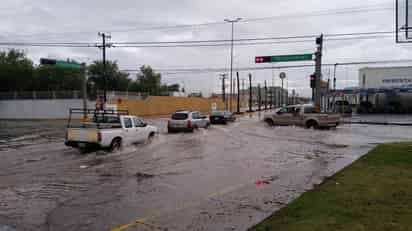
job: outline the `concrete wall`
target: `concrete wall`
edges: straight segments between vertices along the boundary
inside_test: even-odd
[[[64,119],[68,118],[70,108],[83,108],[83,101],[80,99],[49,99],[47,100],[0,100],[0,119]],[[94,108],[95,102],[88,102],[88,108]]]

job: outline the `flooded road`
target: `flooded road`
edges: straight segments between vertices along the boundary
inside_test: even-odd
[[[161,134],[149,144],[127,147],[116,153],[97,152],[84,155],[62,145],[64,134],[58,124],[51,134],[57,134],[51,139],[32,139],[32,143],[20,146],[18,141],[4,142],[0,154],[0,230],[87,230],[245,230],[258,222],[342,168],[358,158],[379,143],[412,139],[411,127],[356,125],[344,125],[334,130],[311,130],[294,127],[268,127],[256,117],[242,117],[238,122],[225,126],[213,126],[207,130],[200,129],[194,133],[165,134],[166,119],[148,120],[162,129]],[[0,132],[2,137],[12,130]]]

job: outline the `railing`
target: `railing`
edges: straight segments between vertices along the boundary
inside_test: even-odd
[[[82,99],[83,95],[82,91],[15,91],[5,92],[0,91],[0,100],[21,100],[25,99],[29,100],[38,99]],[[150,95],[147,93],[133,92],[111,91],[107,91],[107,100],[116,99],[144,99]],[[89,92],[87,95],[88,99],[95,100],[99,96],[103,96],[103,91],[98,91],[96,92]],[[172,95],[168,92],[163,92],[158,95],[167,96]]]

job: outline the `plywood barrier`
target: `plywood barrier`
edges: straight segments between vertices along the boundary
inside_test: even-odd
[[[118,109],[128,110],[131,115],[142,116],[168,115],[178,110],[193,110],[200,111],[206,114],[211,112],[213,103],[217,108],[219,110],[224,110],[224,105],[222,99],[218,98],[196,98],[180,97],[158,96],[151,96],[144,100],[136,100],[132,99],[112,101],[110,103],[118,105]]]

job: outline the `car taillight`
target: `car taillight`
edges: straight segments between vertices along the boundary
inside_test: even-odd
[[[188,129],[189,128],[193,127],[192,126],[192,123],[189,119],[187,122]]]
[[[97,138],[98,142],[101,142],[102,141],[102,137],[101,132],[98,132],[97,134]]]

